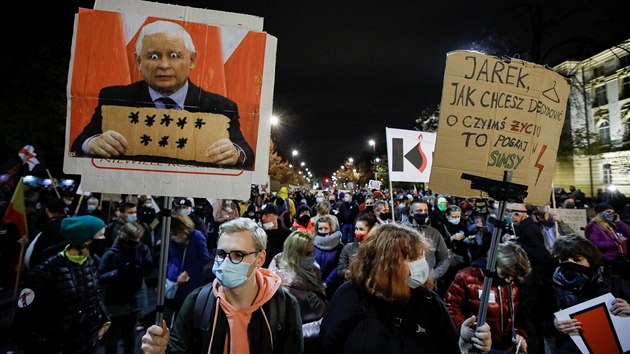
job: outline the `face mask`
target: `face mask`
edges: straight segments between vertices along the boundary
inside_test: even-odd
[[[444,212],[446,210],[447,206],[447,204],[445,203],[439,203],[438,205],[438,209],[442,212]]]
[[[331,204],[335,203],[335,199],[334,198],[330,198],[329,201]]]
[[[315,261],[315,257],[314,256],[310,256],[308,257],[304,257],[301,261],[301,267],[305,269],[311,269],[313,266]]]
[[[427,220],[428,214],[415,213],[414,212],[413,217],[417,224],[421,225],[425,225]]]
[[[425,257],[424,258],[411,262],[407,262],[410,273],[408,280],[408,283],[410,287],[415,289],[425,283],[428,277],[429,273],[429,266]]]
[[[304,226],[307,226],[310,219],[310,215],[306,214],[305,215],[301,215],[298,219],[298,223]]]
[[[512,224],[513,223],[512,218],[511,214],[510,216],[506,215],[505,217],[504,215],[504,223],[508,224]]]
[[[137,214],[128,214],[126,217],[127,222],[136,222],[137,220]]]
[[[63,199],[63,202],[67,205],[68,205],[72,204],[72,200]]]
[[[230,207],[225,207],[224,210],[228,213],[230,213],[234,210]]]
[[[344,201],[346,202],[350,202],[351,198],[350,200],[350,197],[344,197]]]
[[[179,208],[178,213],[183,216],[187,216],[190,215],[192,210],[187,208],[185,209],[180,209]]]
[[[152,208],[152,203],[146,203],[145,202],[144,207],[148,208]]]
[[[87,205],[87,211],[90,211],[91,212],[96,210],[97,208],[97,206],[95,205]]]
[[[382,220],[388,220],[392,218],[392,216],[390,212],[385,212],[387,213],[382,213],[379,215]]]
[[[215,260],[212,270],[220,284],[230,289],[235,288],[245,283],[248,279],[247,273],[251,265],[250,263],[242,262],[236,265],[226,258],[221,262]]]
[[[367,233],[363,234],[359,233],[355,233],[355,237],[358,242],[360,243],[364,241],[367,237]]]
[[[460,222],[461,218],[455,218],[448,216],[447,217],[448,222],[454,225],[458,225]]]
[[[406,207],[405,203],[401,203],[398,205],[398,209],[402,209],[401,210],[405,208]]]
[[[323,200],[323,198],[319,197],[317,197],[316,200],[317,203],[321,203]]]
[[[273,228],[274,226],[274,222],[270,222],[262,224],[263,229],[265,230],[269,230]]]
[[[365,212],[373,212],[373,206],[366,206],[365,208]]]
[[[600,214],[604,219],[610,222],[613,222],[615,217],[616,216],[612,213],[608,213],[604,212]]]

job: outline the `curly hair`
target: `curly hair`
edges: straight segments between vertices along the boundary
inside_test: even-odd
[[[406,261],[412,261],[421,257],[430,246],[422,233],[410,227],[398,224],[385,224],[377,226],[370,231],[370,236],[362,244],[357,255],[351,262],[349,268],[349,278],[355,286],[364,289],[370,294],[390,302],[395,300],[408,298],[410,294],[408,283],[409,270]]]

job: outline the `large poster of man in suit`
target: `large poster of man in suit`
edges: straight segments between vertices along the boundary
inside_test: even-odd
[[[205,24],[95,10],[81,9],[78,17],[71,72],[69,117],[66,131],[67,161],[77,158],[92,158],[96,167],[101,161],[123,160],[142,161],[163,166],[192,166],[253,171],[256,159],[265,53],[267,34],[243,29],[210,26]],[[107,162],[99,168],[107,168]]]

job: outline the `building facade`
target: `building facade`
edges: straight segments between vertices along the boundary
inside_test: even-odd
[[[564,187],[573,185],[580,189],[588,196],[595,196],[598,189],[617,189],[625,195],[630,195],[630,39],[582,61],[566,61],[553,68],[571,81],[571,88],[564,131],[569,128],[571,134],[563,134],[563,139],[572,139],[564,144],[573,148],[559,152],[554,179],[554,185]]]

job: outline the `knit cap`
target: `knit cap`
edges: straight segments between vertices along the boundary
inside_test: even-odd
[[[83,216],[76,216],[63,219],[61,223],[61,234],[69,243],[71,247],[80,247],[88,241],[92,239],[95,234],[105,227],[105,223],[99,218],[89,215],[85,215]]]

